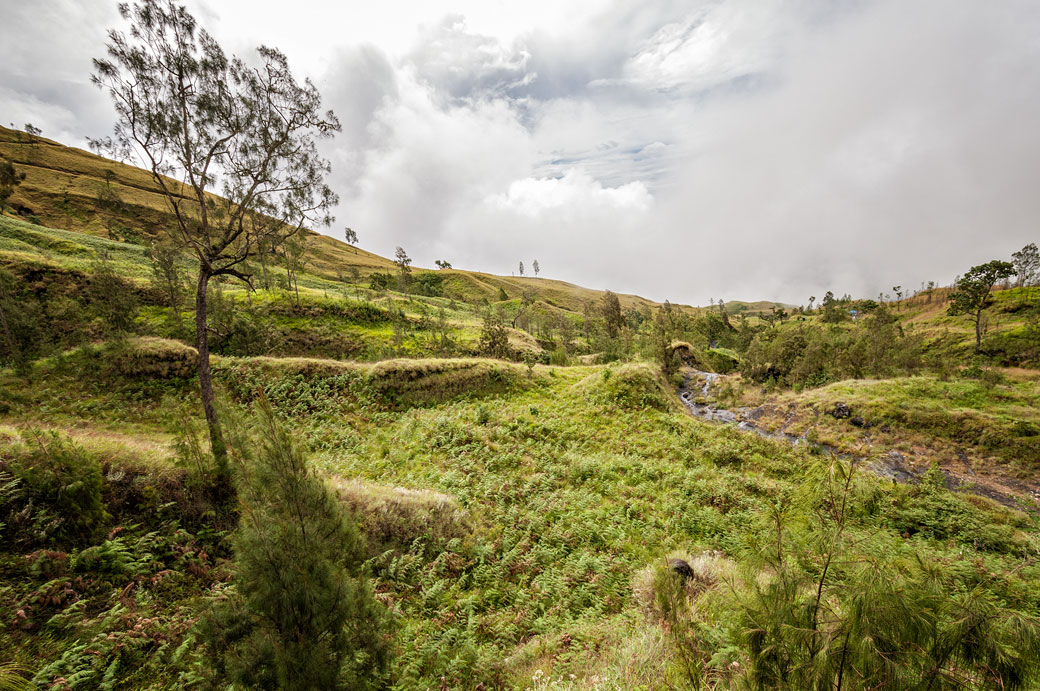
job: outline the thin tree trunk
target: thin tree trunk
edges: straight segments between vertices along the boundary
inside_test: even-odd
[[[16,347],[9,329],[5,314],[1,305],[0,308],[0,326],[2,326],[5,338],[12,357],[15,357],[17,353]],[[2,299],[4,295],[0,295],[0,299]]]
[[[214,395],[210,365],[207,323],[207,288],[210,277],[205,271],[200,269],[198,280],[196,298],[196,344],[198,352],[198,370],[201,396],[210,435],[211,450],[218,466],[218,472],[223,472],[227,457],[226,449],[214,402]]]
[[[265,290],[270,290],[270,281],[264,252],[262,246],[258,245],[258,251],[259,259],[261,264],[263,280],[263,285]]]
[[[976,347],[975,350],[976,354],[981,353],[981,317],[982,309],[980,308],[977,312],[975,318]]]
[[[178,287],[177,282],[173,276],[168,276],[167,278],[171,312],[177,329],[178,337],[184,336],[184,327],[179,307],[177,296]]]

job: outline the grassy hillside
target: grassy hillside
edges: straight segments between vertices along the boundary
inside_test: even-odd
[[[146,239],[163,229],[165,214],[144,173],[47,141],[29,142],[6,130],[0,149],[28,173],[14,198],[20,217],[0,216],[0,608],[0,688],[226,688],[229,664],[269,665],[277,646],[257,634],[266,614],[226,617],[259,582],[277,605],[280,580],[304,579],[319,539],[273,578],[248,580],[249,525],[281,537],[266,546],[291,547],[291,518],[256,521],[257,501],[286,506],[293,485],[257,482],[269,439],[285,440],[283,460],[300,460],[294,482],[316,483],[333,524],[360,528],[361,543],[329,557],[344,576],[329,589],[362,591],[388,624],[376,636],[390,659],[373,689],[1037,688],[1040,683],[1039,377],[1035,365],[1036,301],[1030,289],[999,290],[988,310],[983,352],[975,355],[970,322],[947,314],[941,289],[892,306],[861,301],[773,320],[773,303],[728,303],[726,310],[663,307],[630,295],[611,311],[600,293],[556,281],[439,270],[440,283],[380,283],[389,261],[314,233],[297,291],[281,266],[270,267],[270,285],[254,292],[232,282],[213,285],[209,312],[214,378],[235,464],[225,473],[209,453],[196,376],[190,257],[178,257],[173,289],[158,275]],[[676,396],[681,385],[702,405],[730,425],[690,416]],[[129,205],[109,218],[98,190],[108,183]],[[229,662],[228,642],[256,654]]]
[[[388,677],[394,688],[661,688],[692,685],[739,686],[771,664],[746,643],[767,620],[784,630],[798,626],[762,587],[776,583],[777,568],[805,588],[804,601],[820,581],[831,626],[851,625],[854,599],[868,573],[892,582],[902,607],[929,588],[949,603],[934,611],[940,636],[953,635],[958,618],[977,604],[954,605],[965,588],[1003,603],[987,611],[994,622],[1037,615],[1036,527],[1024,515],[932,485],[892,485],[860,470],[848,496],[849,515],[822,514],[828,491],[842,492],[830,460],[800,449],[694,420],[679,410],[672,393],[649,365],[525,369],[474,361],[389,362],[371,366],[320,360],[222,358],[216,373],[228,407],[245,409],[261,390],[363,527],[377,598],[394,612],[393,664]],[[180,356],[133,344],[80,350],[39,363],[33,382],[8,374],[0,380],[7,406],[0,432],[0,464],[7,477],[26,478],[27,462],[46,469],[39,448],[59,449],[46,430],[59,429],[98,468],[106,516],[96,528],[68,533],[11,517],[5,535],[21,548],[3,559],[2,607],[18,616],[0,635],[0,650],[44,685],[63,677],[88,688],[116,678],[122,688],[209,684],[215,673],[194,625],[212,598],[222,598],[232,566],[222,527],[199,488],[190,440],[199,427],[191,381],[153,366]],[[893,672],[913,678],[928,657],[901,656]],[[843,557],[823,579],[813,563],[821,551]],[[949,673],[963,673],[973,664],[960,654],[945,661]],[[670,568],[668,559],[683,559],[694,574],[689,582]],[[1017,651],[1021,631],[989,634]],[[12,507],[42,486],[23,479]],[[887,636],[904,636],[892,623],[876,621]],[[782,564],[764,557],[781,540]],[[943,564],[943,576],[930,575],[920,564]],[[824,643],[838,649],[842,639],[828,631]]]
[[[167,204],[147,171],[39,137],[29,140],[28,135],[20,131],[0,127],[0,157],[9,158],[26,178],[13,194],[10,203],[21,218],[34,220],[45,227],[83,232],[98,236],[141,242],[165,233],[170,221]],[[498,300],[500,288],[511,298],[519,298],[525,292],[532,293],[548,306],[580,314],[586,302],[600,301],[604,293],[548,278],[498,276],[477,272],[448,269],[445,273],[445,294],[460,300]],[[365,277],[376,271],[395,270],[393,261],[312,231],[305,231],[307,250],[305,261],[308,273],[327,281],[343,280],[353,266]],[[653,301],[631,295],[619,295],[624,308],[655,306]]]

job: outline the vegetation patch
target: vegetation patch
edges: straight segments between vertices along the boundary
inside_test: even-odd
[[[649,365],[642,363],[629,363],[616,367],[606,367],[582,379],[576,386],[583,394],[596,403],[636,410],[647,408],[666,410],[674,405],[670,391],[660,375]]]
[[[435,554],[444,549],[451,540],[469,537],[474,529],[473,520],[454,498],[446,494],[426,489],[410,489],[333,476],[330,480],[332,486],[353,513],[365,538],[370,556],[376,556],[388,550],[407,552],[417,543],[425,543]]]
[[[111,355],[114,359],[118,371],[125,376],[153,379],[190,378],[196,375],[198,360],[198,354],[195,349],[179,341],[150,337],[133,338],[123,343],[116,344]]]
[[[437,402],[465,394],[483,395],[501,393],[535,380],[533,376],[525,373],[522,367],[510,363],[488,359],[432,359],[416,360],[397,359],[379,362],[369,368],[367,376],[375,391],[391,403],[408,404]]]

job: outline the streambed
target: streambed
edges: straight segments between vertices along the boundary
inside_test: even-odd
[[[903,454],[894,450],[871,457],[859,456],[840,451],[831,445],[810,441],[804,433],[800,435],[792,434],[785,431],[794,417],[793,413],[779,430],[770,430],[756,424],[755,420],[762,415],[763,409],[746,407],[731,409],[719,407],[711,396],[711,389],[721,375],[690,368],[685,375],[683,385],[678,388],[679,398],[686,409],[693,417],[713,423],[734,426],[738,429],[764,438],[783,442],[796,446],[806,446],[826,455],[855,461],[880,476],[899,482],[918,483],[923,474],[912,468]],[[948,489],[960,489],[991,498],[1001,504],[1014,508],[1021,508],[1020,499],[1015,495],[1001,491],[989,486],[965,481],[943,469]]]

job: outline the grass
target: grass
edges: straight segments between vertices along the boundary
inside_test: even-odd
[[[678,684],[675,650],[665,627],[648,612],[636,586],[640,574],[674,552],[695,555],[713,549],[747,566],[763,519],[774,503],[787,503],[810,483],[807,470],[818,462],[808,453],[733,430],[695,421],[670,406],[650,402],[667,394],[651,369],[639,363],[612,367],[535,368],[530,380],[522,367],[488,361],[395,361],[375,365],[271,358],[220,359],[217,382],[231,399],[246,402],[259,388],[311,450],[311,463],[325,473],[371,535],[371,567],[380,599],[392,607],[398,624],[394,670],[396,688],[469,687],[478,683],[503,688],[658,688],[665,679]],[[168,423],[194,397],[190,384],[179,380],[136,380],[113,372],[94,385],[69,363],[30,384],[8,376],[1,384],[19,402],[6,418],[8,425],[35,415],[104,438],[94,449],[118,458],[137,453],[129,443],[120,455],[106,448],[121,436],[171,440]],[[1004,552],[971,548],[971,536],[946,529],[908,538],[867,518],[872,548],[889,559],[938,559],[955,571],[969,572],[979,560],[1007,576],[1010,599],[1030,611],[1037,606],[1022,591],[1035,569],[1017,567],[1012,555],[1031,529],[1023,520],[986,503],[958,510],[973,520],[1001,526]],[[735,641],[721,647],[715,675],[734,675],[729,664],[743,659]],[[942,382],[905,382],[904,397],[942,390]],[[880,506],[903,502],[903,489],[879,484]],[[494,367],[514,372],[507,387],[485,388]],[[733,617],[716,614],[711,631],[726,642]],[[954,386],[950,394],[966,402],[983,395],[969,384]],[[422,396],[386,396],[384,386]],[[43,659],[56,654],[56,648],[36,648]],[[849,390],[832,388],[828,394],[849,397]]]
[[[739,384],[735,403],[756,408],[756,422],[770,429],[808,437],[854,455],[878,459],[894,451],[905,457],[905,465],[920,472],[937,463],[962,481],[1026,497],[1036,488],[1037,463],[1040,457],[1040,383],[1032,371],[981,370],[965,369],[952,379],[928,375],[880,380],[849,380],[803,391],[766,394]],[[828,414],[839,401],[851,407],[851,418],[839,420]]]
[[[417,297],[343,282],[341,273],[353,265],[366,274],[391,267],[387,260],[311,234],[311,255],[297,296],[280,289],[254,293],[223,285],[216,310],[214,373],[224,412],[243,415],[264,396],[365,530],[368,540],[367,570],[395,622],[393,688],[673,688],[699,681],[713,687],[748,685],[755,654],[748,642],[754,600],[783,570],[764,556],[782,551],[807,582],[821,578],[820,555],[838,550],[825,600],[833,613],[851,612],[864,568],[912,580],[927,570],[941,572],[944,602],[977,593],[1030,625],[1040,617],[1038,527],[1034,516],[945,488],[940,472],[923,473],[919,485],[898,485],[860,472],[852,489],[850,523],[836,536],[826,518],[836,463],[818,453],[686,416],[658,366],[638,361],[582,366],[527,365],[458,355],[474,353],[485,301],[512,319],[527,288],[538,293],[532,312],[575,321],[597,292],[542,278],[509,278],[456,270],[443,272],[448,297]],[[30,173],[14,199],[65,231],[0,217],[0,261],[33,287],[59,283],[73,295],[103,257],[141,294],[136,336],[52,352],[21,372],[0,370],[0,507],[9,524],[0,535],[0,611],[24,613],[0,628],[0,652],[36,675],[39,686],[65,677],[85,686],[136,688],[205,686],[217,680],[192,627],[213,600],[225,597],[230,566],[226,532],[232,525],[207,496],[204,436],[190,346],[173,339],[165,305],[149,293],[150,266],[143,245],[98,238],[103,229],[85,213],[109,165],[145,237],[164,213],[142,172],[45,141],[32,150],[0,128],[0,150]],[[1035,372],[972,368],[955,375],[841,382],[803,392],[766,392],[727,377],[728,398],[761,407],[762,422],[863,455],[900,451],[920,468],[964,454],[969,466],[1021,484],[1036,471],[1040,381]],[[107,519],[88,539],[63,542],[45,537],[56,519],[44,501],[24,496],[25,467],[47,469],[47,454],[33,449],[31,426],[70,437],[83,460],[98,464]],[[896,311],[903,323],[928,331],[938,354],[964,349],[965,326],[919,296]],[[993,336],[1019,329],[1021,296],[1006,290],[995,296]],[[679,588],[666,560],[679,557],[694,565],[699,585]],[[738,351],[720,347],[702,353],[719,370],[740,364]],[[526,332],[511,330],[512,347],[538,354],[544,344]],[[851,406],[856,423],[825,414],[838,400]],[[735,312],[762,313],[771,303],[730,303]],[[621,296],[624,308],[650,305],[636,296]]]

